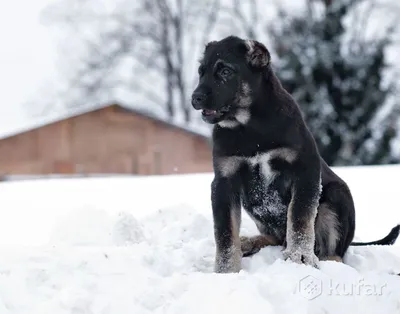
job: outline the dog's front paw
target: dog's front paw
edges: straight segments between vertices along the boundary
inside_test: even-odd
[[[241,269],[241,267],[236,265],[225,264],[215,263],[215,265],[214,269],[215,273],[223,273],[221,274],[228,273],[239,273]]]
[[[241,262],[242,254],[240,248],[232,248],[227,252],[224,253],[226,254],[222,254],[218,252],[217,253],[215,261],[214,271],[217,273],[236,273],[240,272],[241,268]]]
[[[241,262],[233,259],[222,262],[221,260],[216,259],[215,263],[214,270],[216,273],[236,273],[240,272],[241,268]]]
[[[282,253],[285,260],[289,260],[296,263],[302,264],[309,265],[316,268],[319,268],[319,261],[313,250],[309,250],[295,249],[286,248]]]

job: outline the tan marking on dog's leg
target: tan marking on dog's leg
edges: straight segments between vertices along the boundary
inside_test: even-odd
[[[232,254],[232,258],[233,268],[236,272],[241,270],[241,260],[242,256],[241,243],[239,234],[240,230],[240,219],[237,215],[233,209],[231,213],[232,236],[232,241],[233,245],[232,250],[233,250]]]
[[[334,261],[338,262],[343,263],[343,259],[339,256],[326,256],[328,257],[324,257],[319,260],[324,261]]]
[[[217,246],[216,256],[215,271],[227,273],[238,272],[241,270],[241,263],[242,255],[240,239],[239,234],[241,217],[240,216],[240,209],[232,209],[230,215],[231,213],[231,244],[229,248],[225,251],[221,252]],[[222,264],[223,268],[220,268]]]
[[[241,261],[242,255],[241,250],[239,233],[241,221],[241,208],[238,194],[234,194],[226,196],[231,198],[230,203],[230,207],[227,213],[229,216],[223,219],[227,219],[224,226],[224,230],[219,229],[214,229],[214,233],[216,242],[216,253],[214,267],[214,271],[217,273],[233,273],[241,271]],[[214,228],[218,227],[222,227],[214,225]],[[226,210],[226,206],[222,208]]]
[[[318,208],[318,212],[315,224],[316,241],[319,248],[319,254],[323,256],[325,255],[329,256],[335,254],[337,244],[340,238],[340,230],[339,232],[340,225],[338,220],[337,215],[326,203],[321,203]]]
[[[253,252],[255,253],[249,255],[252,255],[256,253],[263,248],[267,246],[275,246],[279,245],[279,241],[272,236],[268,235],[256,235],[258,236],[248,237],[244,236],[240,237],[242,254],[247,254]]]
[[[317,212],[317,205],[318,199],[313,200],[313,204],[309,205],[310,207],[308,214],[308,219],[303,221],[302,225],[297,227],[297,230],[294,229],[293,210],[293,204],[294,200],[293,197],[288,207],[287,220],[286,243],[286,249],[282,252],[285,260],[289,259],[293,262],[299,263],[299,264],[303,263],[307,265],[311,265],[314,267],[318,267],[318,258],[315,254],[314,250],[315,240],[315,220]]]

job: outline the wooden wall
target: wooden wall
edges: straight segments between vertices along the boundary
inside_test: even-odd
[[[152,174],[162,174],[208,172],[212,171],[211,146],[205,138],[201,137],[152,119],[139,115],[121,110],[117,105],[105,108],[68,119],[8,138],[0,140],[0,175],[21,174],[42,174],[61,173],[65,174],[80,173],[101,173]]]

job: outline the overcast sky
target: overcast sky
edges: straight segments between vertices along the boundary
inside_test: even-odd
[[[1,93],[0,112],[0,132],[11,129],[16,125],[24,122],[28,116],[22,105],[30,96],[34,94],[38,87],[51,73],[53,66],[55,51],[55,47],[52,41],[50,32],[43,26],[39,23],[39,13],[45,5],[51,2],[50,0],[14,0],[12,1],[0,1],[0,36],[1,40],[0,57],[0,89]]]

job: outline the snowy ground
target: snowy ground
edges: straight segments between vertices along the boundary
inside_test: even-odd
[[[345,264],[322,262],[320,270],[283,261],[280,248],[266,248],[254,257],[243,259],[243,270],[240,274],[222,275],[213,274],[214,245],[209,195],[211,174],[145,178],[122,178],[62,179],[1,183],[0,188],[0,314],[16,313],[43,314],[112,314],[180,313],[184,314],[289,313],[386,313],[400,313],[400,277],[390,273],[400,272],[400,239],[394,247],[374,247],[352,248],[346,257]],[[357,238],[367,241],[382,238],[400,219],[397,181],[400,174],[400,167],[336,169],[349,183],[353,191],[357,209]],[[245,215],[241,234],[256,234],[255,226]]]

